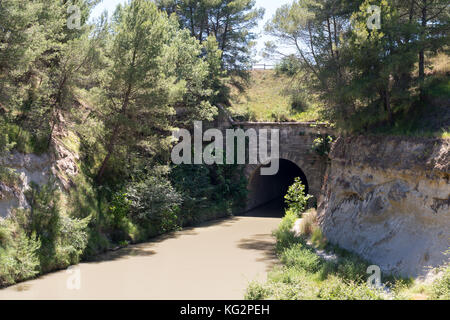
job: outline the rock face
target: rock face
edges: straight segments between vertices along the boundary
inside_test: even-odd
[[[72,185],[71,177],[78,175],[78,168],[77,164],[78,156],[69,151],[61,144],[54,143],[52,152],[44,155],[22,154],[16,152],[0,157],[0,167],[7,168],[13,171],[17,179],[13,184],[0,180],[0,218],[5,218],[10,214],[12,209],[18,208],[25,209],[30,208],[25,196],[25,192],[29,189],[32,182],[38,185],[42,185],[46,184],[51,176],[56,177],[61,189],[68,190]]]
[[[33,182],[39,185],[45,184],[48,180],[51,172],[51,158],[47,155],[38,156],[31,154],[26,155],[18,153],[13,153],[0,158],[0,166],[6,168],[12,169],[17,177],[17,182],[12,185],[5,182],[0,181],[0,217],[4,218],[10,214],[11,209],[16,208],[28,208],[29,206],[25,197],[25,191],[30,187],[30,183]]]
[[[425,276],[430,267],[435,267],[447,263],[450,258],[443,253],[450,248],[450,146],[449,140],[388,137],[348,137],[339,139],[334,145],[330,154],[331,162],[326,174],[318,211],[319,222],[325,235],[330,242],[357,253],[389,273],[405,276]]]

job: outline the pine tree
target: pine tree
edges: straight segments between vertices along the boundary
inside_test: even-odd
[[[257,25],[264,15],[264,9],[255,9],[255,0],[159,0],[157,2],[159,7],[169,13],[176,13],[179,18],[182,27],[190,30],[191,34],[195,37],[202,43],[207,40],[210,36],[214,36],[222,53],[223,66],[227,69],[232,70],[241,70],[246,68],[250,62],[250,52],[253,42],[257,35],[252,31]]]

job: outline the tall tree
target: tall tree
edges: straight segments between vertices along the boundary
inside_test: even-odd
[[[176,17],[168,18],[166,13],[160,11],[151,0],[135,0],[124,6],[119,6],[113,18],[112,29],[113,40],[107,54],[110,60],[103,86],[103,111],[106,134],[104,140],[105,155],[97,174],[97,181],[101,182],[111,159],[126,159],[131,152],[147,155],[147,161],[153,156],[168,148],[171,142],[171,130],[178,123],[175,116],[177,111],[183,113],[183,120],[193,117],[201,120],[212,117],[215,110],[208,101],[213,92],[207,87],[209,64],[202,56],[202,45],[185,30],[180,30]]]
[[[417,82],[421,87],[425,76],[425,57],[444,48],[448,40],[448,5],[438,0],[359,1],[333,0],[298,0],[277,10],[276,14],[266,26],[266,31],[282,42],[296,48],[298,61],[309,79],[308,84],[309,88],[319,93],[327,107],[324,111],[326,117],[339,124],[341,128],[354,129],[366,129],[386,121],[392,125],[396,114],[401,114],[418,106]],[[372,5],[381,9],[380,16],[381,22],[379,30],[370,28],[368,23],[373,17]],[[269,42],[266,48],[269,54],[277,54],[277,46]],[[419,66],[418,83],[414,76],[415,64]]]
[[[176,13],[183,28],[186,28],[202,43],[211,36],[215,37],[219,47],[222,52],[222,58],[224,67],[231,70],[240,70],[246,67],[250,61],[250,50],[256,35],[253,30],[264,15],[264,8],[256,9],[254,0],[158,0],[157,2],[160,8],[170,13]]]

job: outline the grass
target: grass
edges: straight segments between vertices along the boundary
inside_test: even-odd
[[[268,121],[284,122],[291,121],[315,121],[319,119],[319,113],[317,108],[294,108],[294,98],[290,93],[292,81],[290,77],[280,74],[273,70],[253,70],[250,75],[250,80],[243,93],[235,87],[231,87],[231,105],[230,110],[233,116],[239,120],[263,122]]]
[[[282,264],[269,273],[267,283],[252,282],[249,284],[245,298],[249,300],[261,300],[265,299],[278,300],[371,300],[400,299],[404,300],[415,299],[441,299],[445,300],[450,298],[450,268],[446,267],[442,268],[443,276],[431,284],[425,284],[409,279],[400,279],[389,276],[383,275],[383,280],[390,291],[373,288],[366,283],[369,275],[365,272],[370,264],[356,255],[340,248],[325,243],[323,235],[314,227],[315,223],[312,218],[313,211],[308,212],[305,225],[299,228],[307,231],[307,235],[296,237],[292,229],[297,218],[295,213],[288,211],[274,235],[277,239],[276,251]],[[337,259],[325,258],[317,253],[318,249],[314,242],[319,243],[328,253],[332,253]]]
[[[0,182],[5,184],[10,187],[18,187],[21,182],[19,174],[13,169],[4,167],[0,167]]]
[[[262,122],[266,121],[273,122],[283,122],[294,121],[299,122],[322,121],[327,117],[324,113],[325,109],[320,106],[318,97],[308,92],[307,86],[299,79],[275,70],[255,70],[250,73],[249,81],[242,92],[235,87],[231,86],[231,105],[229,109],[231,113],[237,120]],[[440,53],[430,59],[430,66],[427,70],[427,78],[423,86],[425,101],[422,105],[417,101],[408,108],[404,106],[397,110],[394,119],[394,123],[386,123],[383,119],[376,120],[378,115],[362,114],[346,124],[347,129],[354,128],[355,133],[419,137],[433,137],[445,139],[450,139],[450,70],[449,57],[444,53]],[[373,124],[366,128],[358,128],[361,123],[360,117],[367,118],[373,118]]]

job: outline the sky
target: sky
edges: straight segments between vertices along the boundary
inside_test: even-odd
[[[258,53],[258,57],[255,59],[260,63],[273,63],[273,61],[265,60],[261,57],[259,55],[264,47],[264,43],[272,39],[263,33],[264,26],[267,21],[275,14],[277,8],[281,7],[284,4],[291,3],[293,0],[256,0],[256,6],[259,8],[265,8],[265,15],[263,20],[261,21],[257,30],[254,30],[260,35],[257,41],[257,45],[256,49]],[[96,17],[100,16],[103,11],[107,10],[109,13],[111,15],[118,4],[127,2],[127,0],[103,0],[93,11],[92,17]]]

